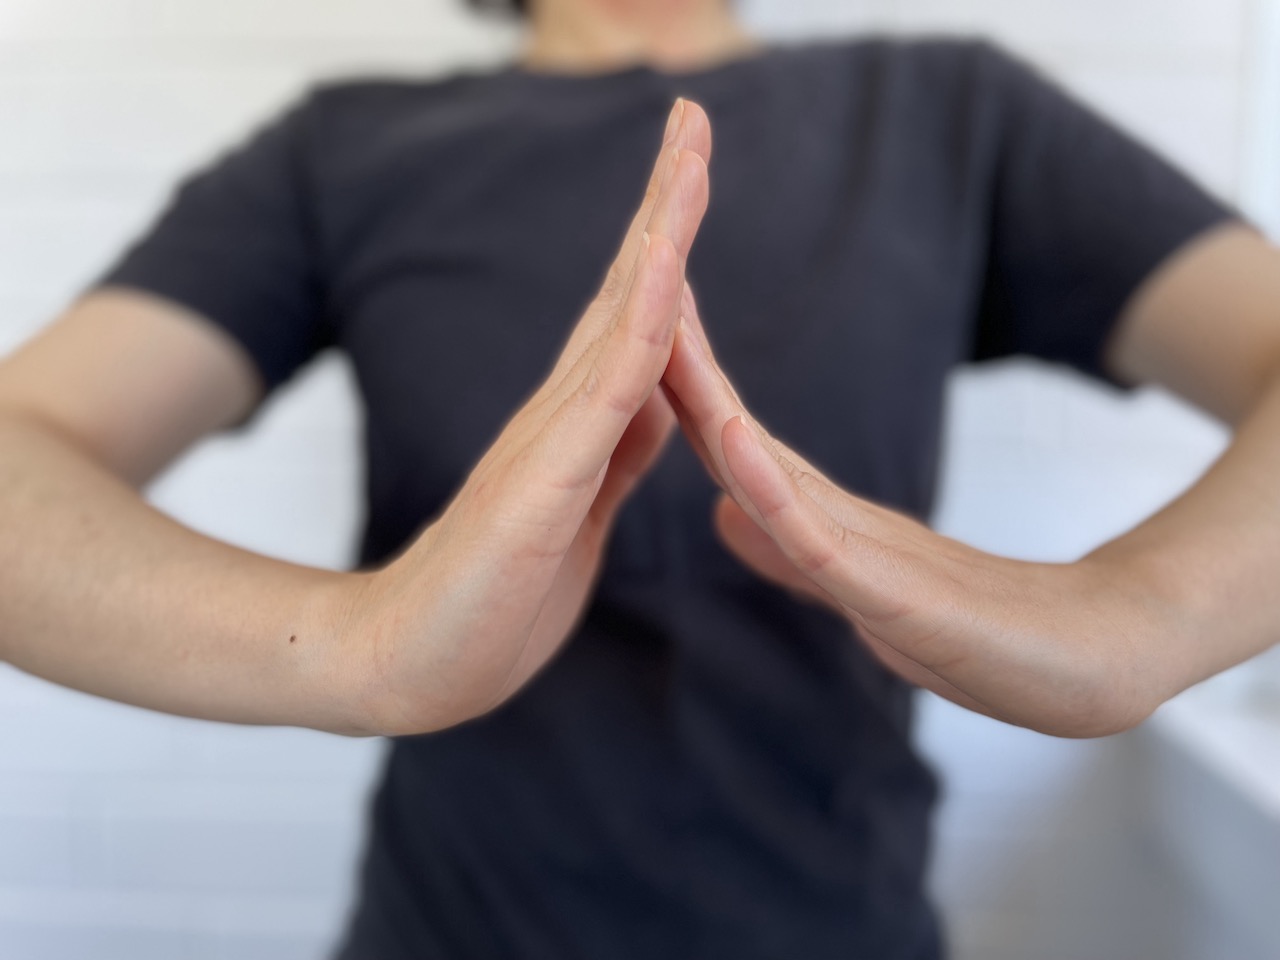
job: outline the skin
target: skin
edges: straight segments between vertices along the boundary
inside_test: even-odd
[[[531,0],[529,11],[530,26],[521,58],[526,67],[550,72],[585,73],[613,70],[624,64],[645,63],[671,71],[698,69],[754,52],[762,47],[760,41],[749,34],[735,17],[732,5],[720,0]]]
[[[713,359],[682,271],[707,202],[711,130],[699,106],[682,101],[659,154],[646,197],[595,300],[582,315],[549,377],[517,412],[444,511],[395,561],[372,573],[330,573],[267,559],[196,534],[150,508],[137,490],[200,437],[242,421],[262,399],[262,387],[250,357],[209,321],[167,301],[126,290],[95,291],[0,365],[0,658],[54,682],[155,709],[227,721],[300,725],[350,734],[409,734],[447,727],[482,714],[510,696],[555,654],[588,600],[615,512],[672,434],[676,418],[726,492],[711,519],[730,548],[759,574],[842,612],[862,641],[901,674],[971,708],[1050,733],[1085,737],[1125,729],[1179,689],[1264,649],[1280,632],[1280,608],[1269,593],[1280,550],[1280,498],[1272,489],[1280,460],[1280,253],[1240,224],[1201,237],[1160,267],[1127,304],[1107,352],[1112,371],[1133,381],[1162,384],[1238,428],[1230,449],[1200,483],[1150,520],[1073,565],[1026,564],[984,554],[840,489],[754,421]],[[531,68],[587,72],[642,60],[673,70],[744,55],[753,45],[720,0],[543,0],[535,4],[525,61]]]
[[[617,509],[675,428],[673,414],[657,387],[671,354],[687,256],[707,204],[710,133],[705,114],[696,105],[677,103],[643,200],[598,295],[579,320],[551,374],[512,418],[449,505],[396,561],[373,573],[337,574],[281,563],[199,536],[149,508],[123,478],[142,481],[170,455],[194,420],[235,423],[259,389],[247,375],[248,360],[204,322],[132,293],[95,294],[0,367],[0,598],[3,657],[24,670],[66,685],[159,710],[221,720],[301,725],[348,733],[405,734],[440,729],[485,712],[511,695],[554,653],[577,620],[597,575],[604,544]],[[131,347],[151,352],[144,365],[130,355]],[[132,383],[129,372],[151,382],[147,390]]]
[[[938,534],[914,520],[844,491],[750,416],[718,363],[697,318],[691,291],[664,382],[688,437],[725,492],[715,507],[716,528],[729,549],[762,576],[838,611],[884,664],[913,682],[977,712],[1059,736],[1099,736],[1130,728],[1180,690],[1265,649],[1280,635],[1280,605],[1274,601],[1274,571],[1280,561],[1280,499],[1270,481],[1280,467],[1280,257],[1251,232],[1232,225],[1203,238],[1170,262],[1139,291],[1107,353],[1113,370],[1138,380],[1143,369],[1164,373],[1165,384],[1185,383],[1184,395],[1237,425],[1233,444],[1193,488],[1137,528],[1070,564],[1029,563],[993,556]],[[1206,348],[1203,316],[1234,317]]]

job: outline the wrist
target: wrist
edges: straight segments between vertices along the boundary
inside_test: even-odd
[[[1205,678],[1197,668],[1195,650],[1203,644],[1204,626],[1209,617],[1204,585],[1173,552],[1140,541],[1121,538],[1100,547],[1077,563],[1088,570],[1097,590],[1110,598],[1116,643],[1124,649],[1127,668],[1133,678],[1130,711],[1135,719],[1126,726],[1133,726],[1178,693]]]
[[[376,658],[372,614],[378,583],[376,573],[350,573],[329,576],[311,592],[302,621],[313,625],[313,635],[322,638],[313,661],[309,685],[312,689],[309,699],[316,707],[315,715],[307,725],[332,733],[358,737],[383,735],[386,731],[380,711],[379,683],[381,675]]]
[[[375,572],[351,574],[329,604],[329,621],[336,626],[328,670],[330,695],[345,734],[365,736],[406,736],[447,728],[473,715],[456,702],[456,686],[449,672],[450,658],[436,651],[441,620],[448,620],[448,609],[438,602],[441,574],[421,551],[411,549],[387,566]]]

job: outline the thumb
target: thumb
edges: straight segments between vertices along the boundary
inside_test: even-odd
[[[609,527],[620,506],[658,459],[673,431],[676,421],[675,415],[662,392],[655,390],[633,419],[622,436],[608,464],[606,474],[588,514],[589,520],[603,528]]]
[[[772,537],[728,495],[721,493],[713,509],[714,529],[722,542],[742,563],[765,579],[807,599],[840,610],[839,605],[829,593],[819,587],[792,564]]]

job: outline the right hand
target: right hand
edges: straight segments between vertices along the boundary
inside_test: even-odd
[[[555,654],[580,616],[597,576],[606,539],[619,507],[660,453],[676,421],[659,385],[670,356],[685,283],[685,263],[708,202],[711,137],[707,116],[695,103],[677,100],[645,197],[601,289],[572,332],[549,377],[511,419],[442,514],[391,565],[361,578],[350,609],[348,663],[354,662],[365,686],[365,710],[378,733],[400,735],[439,730],[485,713],[513,695]]]

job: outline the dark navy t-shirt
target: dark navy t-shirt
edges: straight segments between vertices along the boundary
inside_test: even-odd
[[[984,42],[868,39],[777,47],[703,71],[674,75],[639,66],[584,78],[510,68],[415,82],[350,82],[319,88],[241,147],[184,182],[161,219],[99,282],[141,287],[199,312],[242,342],[272,388],[329,346],[353,361],[366,416],[367,527],[359,560],[369,566],[389,558],[438,512],[509,417],[545,374],[601,278],[640,199],[673,97],[684,94],[706,107],[715,131],[711,204],[688,265],[709,334],[747,405],[776,433],[854,492],[923,518],[935,491],[944,378],[957,364],[1023,352],[1098,375],[1104,340],[1128,297],[1165,257],[1232,212],[1019,61]],[[491,714],[448,731],[395,742],[373,809],[360,890],[342,956],[351,960],[754,958],[925,960],[941,953],[923,886],[935,782],[910,745],[910,692],[859,645],[845,622],[755,578],[717,543],[709,521],[715,487],[678,437],[622,513],[595,596],[564,652],[518,696]]]

